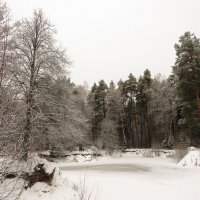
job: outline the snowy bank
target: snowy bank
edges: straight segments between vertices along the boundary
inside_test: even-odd
[[[51,163],[46,160],[36,157],[34,157],[28,161],[27,166],[30,170],[31,171],[33,171],[34,167],[39,164],[44,164],[45,171],[48,173],[52,173],[52,172],[55,168],[55,172],[53,177],[52,184],[50,185],[44,182],[39,182],[35,183],[32,187],[27,189],[28,190],[24,190],[20,198],[20,200],[66,200],[66,199],[70,200],[74,200],[78,199],[77,191],[75,189],[75,185],[71,182],[66,179],[62,178],[60,170],[54,165],[56,164]]]
[[[0,200],[2,196],[2,198],[6,200],[14,200],[18,196],[18,200],[77,200],[79,199],[78,195],[77,186],[72,182],[65,178],[63,178],[61,173],[59,169],[55,163],[51,163],[44,159],[35,156],[31,158],[26,162],[18,161],[18,167],[12,167],[11,171],[15,170],[18,174],[15,178],[4,179],[0,186]],[[32,185],[29,185],[30,181],[34,180],[30,177],[34,174],[37,166],[42,166],[42,167],[47,175],[53,174],[51,181],[40,179],[36,176]]]
[[[190,167],[200,167],[200,150],[195,148],[196,147],[190,147],[189,149],[188,147],[188,152],[186,156],[178,163],[179,166]]]
[[[176,154],[176,151],[174,150],[158,149],[127,149],[123,151],[126,153],[124,154],[138,157],[146,157],[151,158],[155,157],[170,158],[174,158]]]
[[[102,152],[98,150],[94,151],[90,150],[87,150],[83,151],[71,151],[73,152],[65,151],[64,150],[63,155],[57,158],[52,158],[48,151],[42,152],[37,154],[42,158],[44,158],[50,161],[59,162],[86,162],[98,159],[98,158],[103,156]]]
[[[63,181],[59,183],[61,184],[55,184],[51,186],[50,186],[45,183],[39,182],[33,185],[30,189],[24,190],[20,198],[20,200],[76,200],[78,199],[77,192],[67,181]]]

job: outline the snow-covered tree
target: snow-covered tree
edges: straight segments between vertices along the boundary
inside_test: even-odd
[[[166,79],[159,74],[153,80],[152,78],[151,91],[151,97],[149,103],[149,115],[150,113],[153,128],[152,139],[152,144],[157,147],[171,148],[173,147],[176,122],[176,98],[175,89],[169,79]]]
[[[24,19],[18,22],[14,37],[14,42],[13,46],[15,62],[14,65],[15,66],[13,70],[16,81],[21,88],[23,88],[23,93],[25,101],[27,106],[26,113],[26,121],[24,129],[23,138],[23,158],[27,160],[28,153],[30,146],[30,141],[32,133],[34,119],[38,112],[35,109],[35,98],[36,84],[38,79],[43,77],[47,75],[55,77],[62,72],[63,72],[64,66],[67,62],[64,51],[57,47],[55,39],[55,30],[47,18],[46,18],[41,10],[37,11],[34,11],[32,19]]]
[[[102,148],[105,149],[110,150],[115,149],[119,147],[119,136],[117,130],[117,126],[113,120],[112,120],[108,117],[107,117],[102,121],[101,126],[101,134],[99,140],[102,145]]]
[[[107,118],[108,116],[111,121],[112,119],[112,123],[115,124],[114,127],[115,128],[117,127],[118,136],[120,140],[120,145],[124,147],[128,146],[127,145],[127,141],[125,133],[124,121],[125,113],[123,102],[123,98],[120,89],[116,87],[113,81],[112,80],[106,94],[107,112]]]
[[[100,134],[101,128],[101,124],[102,120],[106,118],[107,107],[106,106],[106,99],[107,86],[104,80],[100,80],[98,85],[95,83],[92,87],[90,93],[88,97],[88,102],[91,107],[91,115],[90,119],[92,134],[92,139],[94,143],[95,143],[98,138]]]
[[[199,77],[200,71],[200,41],[193,33],[187,32],[179,38],[179,42],[175,45],[176,55],[176,60],[175,65],[173,68],[173,72],[174,80],[178,97],[178,104],[180,108],[180,118],[178,122],[179,126],[181,129],[181,136],[185,141],[186,145],[191,145],[194,137],[197,136],[199,139],[200,123],[200,75]]]
[[[140,77],[138,81],[137,92],[136,98],[138,111],[138,114],[140,118],[140,142],[141,147],[151,147],[151,133],[150,122],[148,114],[148,110],[150,98],[150,91],[152,79],[151,78],[151,74],[149,70],[147,69],[146,69],[143,74],[144,75]]]
[[[88,124],[83,107],[84,102],[78,92],[76,87],[65,77],[60,77],[54,80],[50,77],[47,77],[40,80],[37,85],[37,90],[35,104],[38,116],[39,117],[35,118],[34,141],[41,141],[36,143],[38,148],[43,149],[49,149],[52,147],[56,146],[63,149],[72,149],[76,146],[81,143],[85,143],[85,140],[88,133]]]

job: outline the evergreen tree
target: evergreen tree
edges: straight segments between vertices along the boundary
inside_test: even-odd
[[[174,81],[175,81],[177,93],[179,99],[178,103],[180,110],[181,116],[178,122],[181,129],[181,139],[184,140],[186,145],[191,145],[193,140],[196,135],[197,137],[200,130],[200,102],[199,98],[200,84],[200,40],[194,35],[189,32],[185,32],[183,36],[180,37],[179,42],[175,44],[176,56],[177,56],[175,64],[173,68]]]
[[[120,106],[120,102],[121,104],[118,92],[118,90],[117,90],[113,81],[112,80],[106,94],[107,113],[111,119],[117,123],[118,123],[119,118]]]
[[[92,141],[95,143],[97,140],[100,134],[101,128],[101,124],[102,120],[106,118],[106,102],[105,98],[106,98],[107,87],[106,83],[103,80],[99,81],[99,85],[98,86],[95,82],[91,89],[91,91],[88,97],[88,101],[90,106],[91,106],[91,119],[90,119],[92,134]]]
[[[137,102],[138,113],[140,117],[140,143],[141,147],[151,147],[151,135],[149,119],[148,112],[148,105],[150,98],[150,89],[152,80],[150,71],[147,68],[144,72],[143,76],[140,77],[138,81],[137,94],[136,98]],[[144,140],[144,145],[143,143]]]
[[[100,80],[102,81],[99,81],[99,85],[97,89],[97,99],[99,107],[99,111],[100,109],[102,119],[104,119],[106,116],[106,100],[105,100],[108,87],[107,86],[107,85],[104,80]]]
[[[128,79],[123,84],[123,94],[125,97],[125,104],[127,116],[128,122],[128,126],[130,138],[130,146],[133,147],[135,146],[135,139],[137,136],[137,144],[138,142],[138,137],[137,126],[136,109],[136,104],[135,99],[136,101],[137,82],[136,78],[131,74],[129,74]]]

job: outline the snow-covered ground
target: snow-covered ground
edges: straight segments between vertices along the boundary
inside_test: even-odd
[[[193,147],[189,147],[191,148],[188,148],[188,152],[179,163],[179,166],[189,167],[193,168],[198,167],[200,167],[200,150]]]
[[[50,174],[55,169],[54,175],[52,180],[51,183],[47,184],[46,182],[36,182],[31,188],[29,187],[25,190],[23,186],[27,186],[27,182],[25,182],[22,178],[16,177],[17,178],[6,179],[1,182],[0,183],[0,199],[7,200],[16,200],[16,198],[20,200],[79,200],[76,186],[74,183],[67,179],[62,177],[59,168],[57,168],[57,164],[55,163],[51,163],[44,159],[38,158],[40,157],[35,156],[35,157],[30,158],[26,163],[21,161],[20,160],[18,164],[16,163],[13,164],[10,169],[10,172],[14,171],[20,168],[19,174],[21,170],[21,172],[33,172],[35,167],[39,164],[42,164],[44,168],[45,172]],[[17,168],[15,167],[18,166]]]
[[[154,200],[186,200],[190,199],[195,200],[200,200],[200,192],[199,188],[200,178],[200,168],[185,168],[178,165],[173,160],[160,157],[154,158],[144,158],[132,156],[131,154],[125,154],[121,157],[111,158],[112,157],[103,158],[97,161],[77,163],[60,163],[59,165],[62,172],[63,176],[77,183],[77,185],[85,181],[85,190],[89,191],[93,191],[93,194],[98,194],[98,198],[95,200],[134,200],[132,199],[141,200],[151,199]]]
[[[76,151],[73,156],[73,160],[69,159],[70,155],[65,159],[57,160],[57,163],[51,163],[34,155],[26,164],[20,162],[22,171],[32,171],[37,164],[42,163],[47,173],[51,173],[55,169],[54,177],[51,185],[39,182],[34,184],[31,188],[23,191],[19,199],[22,200],[134,200],[132,199],[141,200],[151,199],[154,200],[186,200],[190,199],[195,200],[200,200],[199,184],[200,182],[200,149],[190,148],[186,156],[178,163],[173,159],[175,151],[160,150],[155,152],[155,150],[143,150],[139,149],[129,150],[125,153],[120,152],[116,152],[111,156],[104,154],[102,156],[89,159],[87,154],[78,155]],[[6,187],[4,188],[12,188],[13,185],[17,186],[16,192],[20,192],[23,182],[21,178],[14,184],[10,184],[9,181],[16,181],[11,179],[3,182]],[[16,196],[10,197],[7,200],[15,199]],[[1,191],[6,192],[3,188],[0,191],[0,198],[1,196]]]

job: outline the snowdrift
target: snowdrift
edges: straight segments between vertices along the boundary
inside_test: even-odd
[[[77,192],[75,189],[75,185],[71,182],[66,179],[62,178],[60,170],[56,168],[55,172],[51,186],[44,182],[39,182],[35,183],[32,187],[25,190],[22,193],[20,200],[66,200],[64,199],[73,200],[77,200],[78,198]],[[55,165],[43,159],[37,157],[32,159],[31,159],[28,164],[30,164],[29,167],[32,171],[34,167],[38,164],[44,164],[46,171],[50,173],[55,167]]]
[[[188,147],[188,152],[186,156],[178,163],[179,166],[190,167],[200,167],[200,149],[196,149],[195,147],[190,147],[189,149]]]
[[[37,182],[37,178],[35,183],[30,187],[26,187],[27,183],[22,177],[17,177],[9,179],[5,179],[1,184],[0,182],[0,199],[11,200],[15,200],[17,196],[19,200],[79,200],[78,195],[77,186],[72,182],[65,178],[66,179],[63,178],[61,173],[59,169],[57,168],[55,163],[51,163],[44,159],[40,158],[36,156],[31,158],[26,162],[20,162],[15,165],[19,167],[13,167],[9,170],[14,171],[19,170],[16,172],[29,172],[29,173],[33,172],[35,167],[39,164],[43,164],[42,165],[47,173],[52,173],[53,170],[54,172],[53,178],[50,185],[48,182]],[[6,198],[1,198],[4,197]]]

